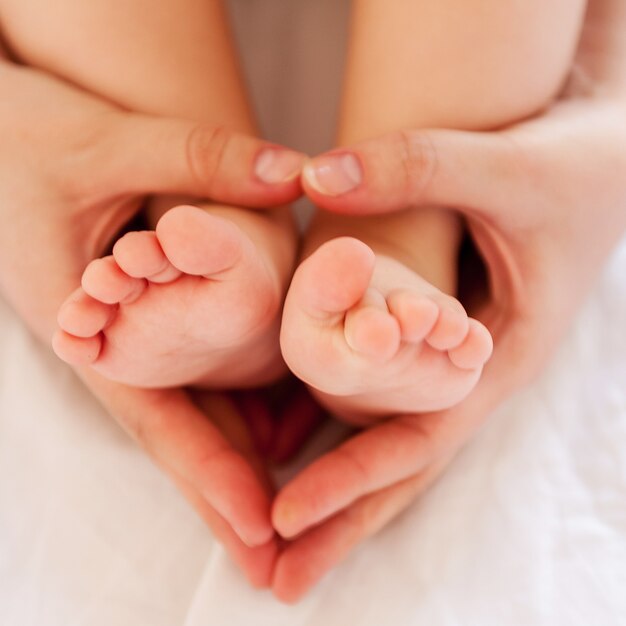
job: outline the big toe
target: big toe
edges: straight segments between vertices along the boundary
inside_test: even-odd
[[[297,299],[299,306],[311,316],[323,319],[346,311],[361,301],[369,285],[374,270],[375,258],[374,252],[364,243],[354,238],[344,237],[326,242],[299,266],[292,281],[290,296]]]
[[[224,219],[215,216],[200,208],[191,206],[179,206],[170,210],[161,217],[156,228],[157,238],[165,254],[174,267],[187,274],[210,277],[230,269],[237,263],[242,253],[242,233],[235,225]]]

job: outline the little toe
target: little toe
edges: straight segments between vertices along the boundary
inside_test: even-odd
[[[372,250],[359,240],[347,237],[343,237],[326,242],[298,267],[294,276],[290,290],[290,294],[295,297],[300,307],[309,315],[322,320],[343,313],[361,301],[367,290],[374,270],[375,256]]]
[[[84,271],[81,283],[85,292],[93,298],[107,304],[116,304],[122,302],[126,303],[134,301],[144,291],[146,284],[145,280],[131,277],[120,268],[113,257],[113,255],[92,261]]]
[[[461,304],[453,298],[444,295],[439,301],[439,314],[436,323],[425,339],[428,344],[433,348],[439,350],[450,350],[460,345],[466,337],[469,330],[469,321],[466,313]]]
[[[162,283],[171,282],[180,276],[181,272],[170,263],[160,245],[155,232],[149,231],[129,232],[117,241],[113,249],[113,256],[121,269],[130,276],[136,278],[145,278],[153,282]]]
[[[74,366],[84,366],[89,365],[95,362],[99,356],[102,346],[102,340],[100,334],[94,337],[84,338],[76,337],[61,330],[57,330],[52,339],[52,347],[57,356],[67,363]]]
[[[428,297],[411,291],[402,290],[391,293],[387,298],[387,304],[390,311],[398,321],[401,332],[402,340],[409,343],[417,343],[423,340],[433,329],[439,317],[439,308],[435,302]]]
[[[377,291],[369,289],[361,302],[346,313],[344,328],[346,342],[352,350],[366,357],[375,359],[382,362],[390,360],[397,352],[400,346],[401,338],[401,332],[399,324],[395,317],[389,313],[384,297]]]
[[[57,319],[61,329],[78,338],[88,338],[97,335],[111,320],[115,314],[116,307],[96,300],[84,292],[82,288],[78,288],[65,302],[60,308]]]
[[[462,369],[472,370],[483,366],[491,356],[493,349],[493,340],[490,333],[485,326],[476,320],[469,318],[469,330],[465,339],[459,346],[448,351],[449,357],[453,364]]]
[[[212,215],[200,208],[191,206],[181,206],[171,209],[161,217],[156,228],[156,235],[163,251],[173,266],[179,270],[190,275],[212,277],[235,266],[241,257],[243,250],[243,234],[234,224],[226,220]]]

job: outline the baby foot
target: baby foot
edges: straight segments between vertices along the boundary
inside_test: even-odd
[[[206,386],[242,386],[262,384],[278,377],[285,370],[278,346],[278,314],[282,298],[281,280],[268,261],[247,235],[233,223],[191,205],[170,209],[159,221],[155,232],[130,232],[115,244],[112,256],[93,261],[84,272],[81,287],[61,307],[58,317],[60,329],[55,336],[53,346],[58,356],[72,365],[88,365],[108,378],[134,386],[159,387],[195,384]]]
[[[284,308],[281,336],[281,347],[285,361],[295,375],[311,386],[321,402],[337,415],[350,422],[363,424],[374,418],[398,413],[440,410],[458,403],[473,389],[492,350],[491,335],[481,323],[468,317],[460,303],[437,289],[403,264],[389,257],[377,255],[365,244],[356,239],[344,237],[327,242],[302,263],[294,275]]]

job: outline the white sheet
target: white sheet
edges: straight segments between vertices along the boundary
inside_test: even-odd
[[[173,487],[114,425],[62,364],[32,341],[13,314],[0,301],[0,626],[172,626],[241,625],[278,626],[361,625],[478,626],[626,624],[626,283],[626,240],[611,262],[569,336],[541,381],[506,404],[458,459],[442,480],[404,515],[352,555],[297,607],[280,606],[269,593],[251,590]],[[254,57],[256,45],[268,45],[267,32],[277,32],[286,12],[291,13],[289,33],[302,31],[304,39],[320,44],[306,28],[322,23],[320,11],[339,16],[327,31],[339,33],[346,13],[330,0],[292,5],[281,0],[264,1],[240,0],[235,5],[239,37],[245,37]],[[271,124],[272,84],[262,75],[255,89],[271,136],[316,150],[324,147],[313,142],[330,141],[330,131],[305,137],[296,115],[280,114],[288,128]],[[340,51],[341,39],[329,38],[321,43],[331,45]],[[310,55],[302,54],[300,64],[312,63]],[[288,71],[301,76],[302,64]],[[332,114],[334,98],[324,105]]]

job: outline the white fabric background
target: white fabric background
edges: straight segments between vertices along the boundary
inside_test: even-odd
[[[0,626],[196,626],[217,625],[326,626],[396,624],[410,626],[577,626],[626,624],[626,282],[626,240],[614,257],[553,363],[537,384],[504,405],[432,490],[394,523],[362,546],[297,607],[283,607],[268,593],[251,590],[178,493],[141,452],[124,436],[61,363],[35,343],[0,300]],[[341,50],[346,3],[327,0],[311,3],[282,0],[233,0],[238,34],[247,44],[249,70],[256,78],[253,88],[269,136],[315,152],[330,144],[340,64],[331,62]],[[288,46],[304,46],[303,54],[285,53]],[[284,85],[292,79],[293,95]]]

